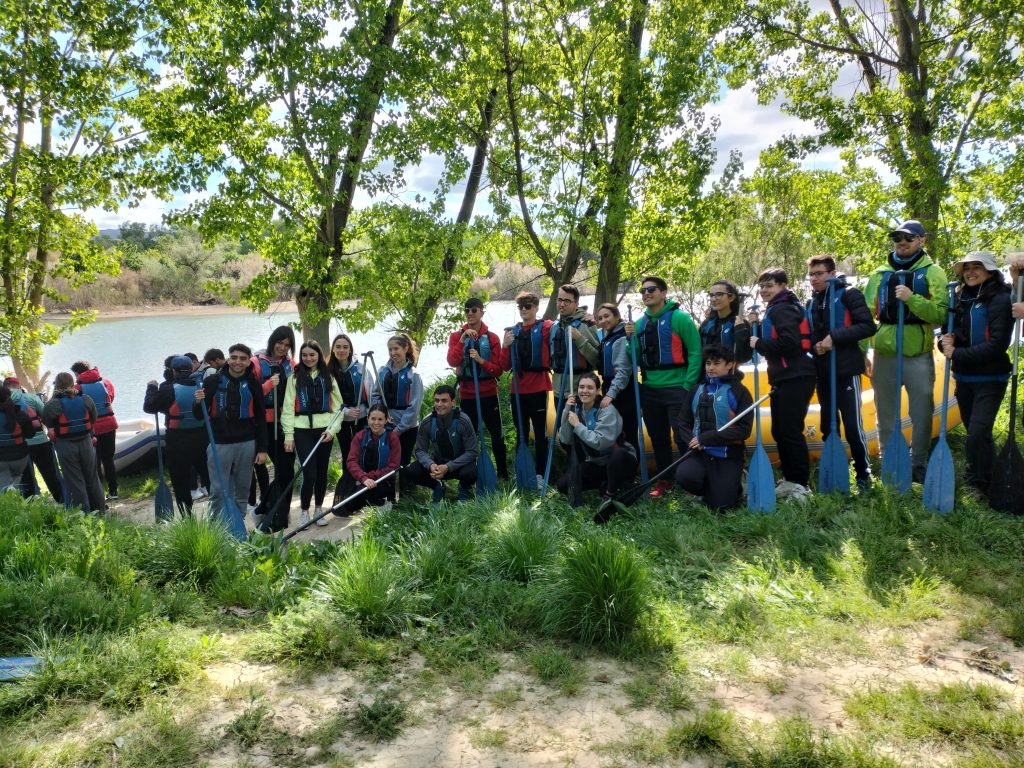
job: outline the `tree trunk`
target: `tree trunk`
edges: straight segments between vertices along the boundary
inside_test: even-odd
[[[463,248],[464,233],[472,217],[486,164],[490,136],[498,92],[496,88],[491,88],[481,111],[481,122],[476,137],[473,157],[462,203],[454,224],[450,242],[446,248],[441,264],[441,278],[411,316],[403,319],[402,325],[408,329],[411,335],[421,347],[441,301],[444,297],[443,292],[454,274]]]
[[[635,0],[630,13],[628,36],[624,43],[618,90],[616,124],[608,182],[608,202],[603,231],[595,305],[616,301],[620,279],[620,269],[630,197],[631,167],[635,155],[637,126],[642,91],[641,47],[648,9],[648,0]]]
[[[586,210],[574,230],[570,235],[566,248],[566,256],[559,270],[548,273],[554,284],[543,315],[543,319],[555,319],[557,312],[557,294],[561,285],[572,282],[580,265],[582,253],[582,244],[587,241],[591,228],[595,223],[595,218],[600,207],[601,199],[595,196],[590,202]]]
[[[317,290],[301,290],[294,294],[301,321],[303,340],[316,340],[329,357],[331,311],[333,310],[333,302],[330,295]],[[314,322],[309,319],[315,317],[321,318]]]

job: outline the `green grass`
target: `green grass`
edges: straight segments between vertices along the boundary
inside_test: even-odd
[[[370,704],[360,703],[357,707],[354,719],[354,726],[359,733],[376,742],[392,740],[398,736],[407,718],[408,713],[406,704],[399,699],[393,691],[381,691]]]
[[[528,652],[526,658],[531,669],[540,681],[556,689],[564,696],[576,696],[582,688],[584,675],[581,663],[559,648],[552,646],[544,646]]]

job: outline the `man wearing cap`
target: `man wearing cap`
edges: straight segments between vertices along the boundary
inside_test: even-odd
[[[181,355],[172,358],[169,364],[174,378],[159,384],[154,379],[148,383],[143,406],[145,412],[154,414],[165,413],[165,452],[171,484],[179,510],[183,514],[191,514],[193,501],[192,490],[192,471],[194,470],[204,488],[210,487],[210,479],[206,457],[208,438],[203,421],[193,413],[196,389],[201,385],[202,373],[193,369],[193,362],[189,357]]]
[[[116,466],[114,460],[117,428],[118,424],[112,405],[115,395],[115,390],[111,381],[102,377],[97,367],[84,360],[80,360],[72,364],[70,370],[76,377],[76,387],[84,394],[89,395],[95,404],[97,412],[97,418],[93,429],[96,454],[96,463],[101,481],[106,481],[109,499],[118,499],[118,483]]]
[[[926,231],[919,221],[908,220],[889,234],[893,247],[885,262],[871,274],[865,292],[865,298],[878,324],[878,331],[874,336],[861,342],[862,350],[875,349],[870,371],[874,390],[879,440],[883,450],[893,432],[896,415],[896,342],[898,317],[902,313],[904,321],[903,356],[903,386],[906,390],[912,427],[911,456],[913,482],[923,482],[929,456],[934,398],[935,365],[932,355],[934,347],[934,329],[945,321],[947,309],[946,276],[942,269],[934,263],[924,249]]]
[[[26,440],[29,451],[29,461],[22,476],[22,492],[25,498],[38,494],[39,491],[35,476],[35,468],[39,469],[48,490],[53,499],[59,503],[63,503],[63,497],[60,479],[57,470],[53,452],[46,430],[39,428],[36,434]],[[12,401],[22,411],[27,413],[37,424],[41,425],[40,418],[44,405],[40,397],[23,390],[18,379],[12,376],[5,378],[3,384],[10,392]]]
[[[484,306],[480,298],[472,297],[465,301],[464,308],[466,321],[460,330],[452,333],[449,338],[447,358],[448,364],[455,368],[458,381],[458,393],[462,410],[469,418],[475,430],[480,430],[475,399],[474,372],[479,386],[480,410],[489,435],[498,476],[502,479],[508,479],[507,452],[504,440],[498,396],[497,379],[502,375],[501,358],[501,339],[483,323]]]

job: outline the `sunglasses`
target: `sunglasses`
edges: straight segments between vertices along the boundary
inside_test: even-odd
[[[479,308],[473,307],[471,308],[467,308],[464,310],[465,314],[474,314],[481,311]]]
[[[895,234],[890,238],[893,243],[912,242],[917,239],[917,236],[908,234]]]
[[[519,309],[528,309],[537,306],[537,304],[531,303],[521,303],[517,305]]]
[[[641,287],[641,293],[652,293],[656,292],[661,289],[654,285],[649,286]]]
[[[726,292],[722,291],[709,291],[707,295],[711,298],[719,298],[724,297],[730,295]]]

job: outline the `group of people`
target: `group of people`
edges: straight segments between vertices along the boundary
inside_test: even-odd
[[[298,346],[289,326],[277,327],[258,353],[241,343],[207,352],[202,361],[192,353],[167,357],[163,383],[149,382],[143,410],[165,416],[167,464],[176,501],[184,514],[207,489],[215,509],[228,497],[254,514],[272,489],[266,459],[273,463],[278,514],[263,521],[271,531],[286,527],[297,463],[301,473],[299,522],[326,524],[324,511],[331,448],[336,440],[343,459],[333,512],[345,516],[368,504],[387,505],[412,484],[427,486],[440,501],[448,481],[458,482],[458,499],[469,497],[477,480],[478,431],[486,428],[498,478],[510,478],[497,381],[509,372],[512,419],[518,444],[532,444],[535,486],[567,492],[572,481],[610,498],[633,484],[643,453],[641,422],[650,440],[657,477],[648,494],[659,499],[678,486],[718,510],[738,506],[754,404],[738,366],[764,358],[771,397],[771,433],[777,448],[781,474],[776,496],[808,497],[810,464],[804,428],[812,395],[821,403],[820,432],[828,438],[834,414],[849,447],[857,486],[868,489],[872,481],[861,409],[861,374],[872,377],[880,442],[884,448],[896,424],[897,368],[910,405],[912,480],[923,482],[930,445],[935,375],[933,351],[939,326],[939,350],[950,360],[963,422],[967,425],[966,476],[984,494],[995,462],[992,428],[1012,370],[1008,352],[1013,319],[1024,317],[1024,302],[1010,303],[1010,288],[990,252],[971,252],[954,264],[958,280],[952,283],[927,254],[923,225],[911,219],[891,232],[892,251],[870,276],[863,292],[838,273],[835,258],[819,254],[806,262],[812,298],[801,303],[782,268],[766,269],[756,279],[763,307],[742,311],[739,287],[722,279],[709,289],[707,315],[699,324],[669,296],[667,282],[655,274],[641,279],[644,312],[635,322],[609,302],[589,314],[573,284],[558,287],[555,320],[539,319],[540,295],[523,291],[515,299],[521,321],[497,334],[484,323],[485,306],[478,297],[464,301],[465,323],[449,337],[447,358],[457,381],[434,387],[430,414],[420,420],[425,385],[416,370],[418,347],[407,334],[397,333],[387,342],[388,358],[379,371],[371,352],[359,359],[350,336],[338,333],[326,352],[312,339]],[[38,468],[52,495],[93,511],[105,508],[100,476],[115,499],[113,385],[83,360],[55,378],[54,396],[45,404],[9,377],[0,393],[0,486],[20,481],[25,494],[36,492],[33,466]],[[551,477],[554,451],[546,427],[551,396],[556,406],[556,439],[579,471]],[[835,358],[835,403],[829,371]]]

